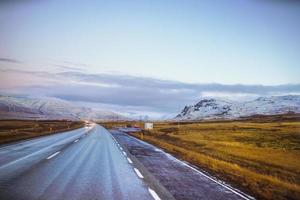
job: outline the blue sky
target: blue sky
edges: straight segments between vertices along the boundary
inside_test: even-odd
[[[187,84],[209,84],[216,83],[224,85],[264,85],[275,86],[285,84],[299,84],[300,65],[300,1],[286,0],[252,0],[196,1],[156,0],[146,1],[142,0],[132,1],[111,1],[47,0],[41,1],[33,0],[27,1],[13,0],[0,2],[0,65],[1,69],[23,70],[32,72],[57,73],[75,71],[87,74],[101,74],[147,78],[158,80],[165,80]],[[42,84],[44,76],[33,79],[24,79],[23,84],[31,87]],[[9,73],[11,82],[23,73]],[[200,94],[189,96],[196,101]],[[15,85],[7,81],[1,85]],[[132,106],[135,102],[128,102],[128,106]],[[139,101],[145,101],[146,96]],[[205,91],[211,94],[216,92]]]

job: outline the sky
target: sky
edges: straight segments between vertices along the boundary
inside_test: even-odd
[[[155,117],[172,115],[177,112],[186,104],[191,104],[205,96],[240,98],[264,95],[300,94],[300,44],[300,0],[217,0],[204,1],[194,0],[163,0],[110,1],[92,0],[23,0],[2,0],[0,4],[0,93],[5,94],[36,96],[51,96],[78,103],[115,111],[134,116],[146,114]]]

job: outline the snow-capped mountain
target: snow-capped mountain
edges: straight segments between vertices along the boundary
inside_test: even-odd
[[[75,120],[84,119],[103,120],[122,119],[126,119],[125,117],[110,111],[98,110],[86,107],[78,106],[66,101],[60,99],[47,97],[41,98],[14,97],[7,96],[0,96],[0,119],[62,119]]]
[[[278,96],[264,97],[260,97],[254,100],[248,101],[235,101],[217,98],[211,98],[203,99],[194,105],[185,106],[181,113],[174,118],[177,120],[191,120],[214,119],[235,119],[241,117],[245,117],[255,115],[270,115],[291,113],[300,113],[300,95],[288,95],[286,96]]]

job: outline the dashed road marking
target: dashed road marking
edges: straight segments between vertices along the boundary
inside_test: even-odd
[[[193,167],[186,163],[176,158],[170,154],[167,153],[162,150],[161,151],[163,152],[170,157],[171,157],[177,161],[178,162],[186,166],[191,169],[207,178],[223,187],[228,190],[237,195],[246,200],[255,200],[255,198],[251,196],[241,192],[234,188],[232,188],[226,184],[224,184],[216,180],[202,172]],[[144,144],[152,146],[154,145],[150,145],[150,144],[133,137],[130,137],[133,139]]]
[[[160,198],[155,191],[150,188],[148,188],[148,190],[152,197],[156,200],[162,200]]]
[[[46,158],[47,159],[49,160],[50,159],[54,157],[60,153],[60,151],[59,151],[55,153]]]
[[[75,143],[79,141],[79,139],[77,139],[73,142]]]
[[[128,161],[131,165],[132,163],[132,162],[130,158],[127,158]]]
[[[127,156],[126,152],[123,151],[124,156]]]
[[[123,150],[122,146],[121,148],[120,146],[120,150]]]
[[[139,178],[143,179],[144,177],[143,176],[138,169],[134,168],[134,170]]]

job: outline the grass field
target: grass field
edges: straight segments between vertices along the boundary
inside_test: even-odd
[[[154,123],[154,130],[149,132],[144,132],[144,140],[149,142],[164,149],[170,153],[199,167],[243,190],[251,194],[260,199],[300,199],[300,121],[298,115],[290,115],[286,116],[258,117],[236,121],[186,122],[162,122]],[[140,137],[140,133],[134,133],[134,137]]]
[[[53,134],[59,132],[70,130],[84,126],[84,122],[61,121],[46,121],[24,120],[0,120],[0,143],[6,143],[14,141],[36,137],[46,135]]]

